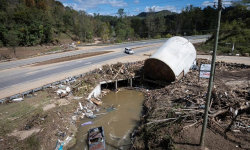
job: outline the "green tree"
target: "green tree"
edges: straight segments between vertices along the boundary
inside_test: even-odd
[[[110,29],[109,25],[110,27],[109,23],[103,23],[102,28],[103,26],[102,30],[102,34],[101,32],[102,37],[101,35],[103,43],[107,43],[109,38],[110,32],[109,28]]]
[[[148,29],[148,37],[151,38],[149,37],[154,37],[156,35],[155,28],[156,30],[155,26],[156,28],[155,19],[155,12],[154,8],[149,8],[146,18],[145,23],[146,21],[146,25]]]
[[[16,56],[16,48],[19,44],[20,40],[18,37],[18,35],[17,31],[11,30],[5,35],[5,39],[7,40],[7,44],[13,48],[15,56]]]
[[[121,19],[122,18],[125,17],[126,13],[125,14],[124,9],[119,9],[117,13]]]
[[[166,28],[165,23],[166,21],[163,15],[164,14],[158,13],[155,18],[155,24],[156,30],[155,28],[156,35],[163,35],[164,32]]]

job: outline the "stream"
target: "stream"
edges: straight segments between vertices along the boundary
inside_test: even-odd
[[[102,114],[93,119],[86,118],[81,120],[80,124],[76,124],[79,126],[78,132],[76,137],[77,139],[77,144],[70,150],[88,150],[88,144],[87,140],[88,136],[88,130],[96,127],[103,126],[104,130],[105,137],[106,143],[106,149],[111,150],[123,149],[127,149],[131,146],[130,135],[133,131],[138,125],[140,120],[140,116],[142,115],[142,104],[145,98],[143,93],[133,90],[125,90],[117,92],[111,92],[106,95],[102,99],[103,104],[97,107],[100,108],[99,112],[95,112],[95,114]],[[90,121],[94,122],[89,125],[81,126],[81,124],[85,123]]]

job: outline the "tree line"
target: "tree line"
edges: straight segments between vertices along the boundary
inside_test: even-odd
[[[119,9],[116,16],[101,15],[99,14],[90,15],[85,11],[75,11],[72,7],[64,6],[61,2],[54,0],[1,0],[0,7],[0,47],[5,46],[31,46],[41,44],[56,43],[60,41],[60,34],[63,33],[68,34],[73,40],[77,40],[85,42],[91,42],[94,37],[101,37],[103,43],[128,41],[129,40],[137,40],[143,38],[155,38],[170,37],[173,35],[185,35],[208,34],[213,33],[216,28],[217,12],[216,8],[212,6],[208,6],[202,9],[201,7],[196,7],[192,5],[186,6],[180,13],[176,13],[165,10],[156,13],[153,8],[149,8],[148,12],[143,12],[135,16],[130,16],[125,13],[123,9]],[[232,6],[224,8],[222,12],[221,29],[219,42],[246,43],[250,40],[249,35],[250,19],[250,11],[247,5],[250,0],[244,0],[239,3],[237,3]],[[212,37],[210,41],[214,40]]]

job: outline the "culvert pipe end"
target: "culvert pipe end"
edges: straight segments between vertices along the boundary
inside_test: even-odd
[[[171,68],[166,64],[160,60],[152,58],[151,59],[147,59],[144,64],[145,72],[146,72],[146,76],[147,76],[152,79],[157,80],[161,80],[168,81],[170,82],[175,81],[175,75]]]

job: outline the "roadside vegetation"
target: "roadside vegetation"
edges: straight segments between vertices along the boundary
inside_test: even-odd
[[[15,56],[19,49],[15,47],[46,45],[58,45],[78,41],[82,43],[93,43],[95,37],[99,37],[102,43],[107,44],[111,44],[115,42],[119,42],[156,38],[168,38],[177,35],[188,35],[211,34],[215,31],[217,11],[214,7],[208,6],[204,8],[196,7],[192,5],[183,8],[181,13],[176,13],[165,10],[158,12],[151,8],[146,12],[142,12],[135,16],[130,16],[125,13],[123,9],[119,9],[116,16],[112,16],[96,14],[90,15],[85,11],[77,11],[70,7],[64,7],[60,1],[52,0],[1,0],[0,7],[0,47],[10,47],[9,49]],[[222,10],[222,15],[219,46],[223,47],[227,47],[226,43],[234,44],[235,52],[242,54],[249,53],[250,29],[249,10],[247,6],[249,2],[244,0]],[[213,44],[214,35],[205,46]],[[228,49],[221,48],[221,53],[227,53]],[[212,50],[211,45],[208,49]],[[5,53],[2,57],[5,57]]]

